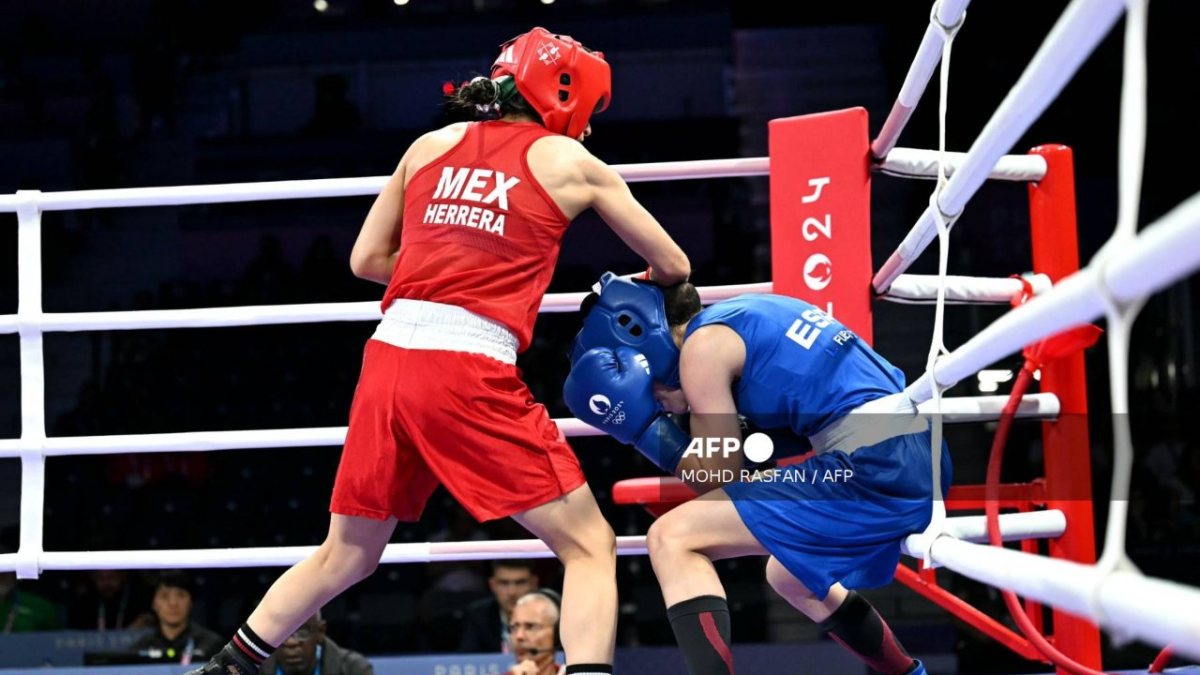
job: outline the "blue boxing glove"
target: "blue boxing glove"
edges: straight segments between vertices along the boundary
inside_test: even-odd
[[[647,360],[643,355],[628,347],[591,349],[576,359],[564,384],[564,401],[576,417],[625,444],[631,444],[659,468],[672,475],[692,438],[668,418],[653,396],[653,379]]]

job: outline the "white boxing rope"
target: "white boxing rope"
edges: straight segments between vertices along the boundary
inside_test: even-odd
[[[176,206],[282,200],[368,196],[378,195],[389,176],[368,177],[176,186],[47,192],[27,191],[28,196],[0,195],[0,212],[16,212],[20,202],[32,200],[41,211],[81,210],[86,209]],[[769,157],[740,158],[612,165],[627,182],[638,182],[764,176],[769,174]],[[894,148],[887,159],[872,168],[898,176],[931,177],[934,173],[930,166],[931,150]],[[1041,179],[1045,172],[1045,162],[1040,156],[1002,156],[989,171],[988,177],[999,180],[1028,181]],[[952,167],[961,162],[953,158]]]
[[[42,440],[36,446],[45,457],[142,453],[205,452],[240,449],[340,446],[344,444],[347,426],[288,429],[272,429],[88,436],[54,437]],[[566,436],[598,436],[604,433],[574,418],[560,418],[554,420]],[[24,446],[20,440],[0,440],[0,458],[20,456]]]
[[[35,192],[37,205],[44,211],[76,210],[100,208],[144,207],[362,196],[375,196],[382,190],[389,176],[178,186],[49,192]],[[614,165],[613,169],[629,182],[750,176],[765,175],[768,171],[769,160],[765,157]],[[15,195],[0,195],[0,212],[15,212],[22,199]]]
[[[886,157],[872,167],[882,173],[898,177],[936,179],[938,170],[938,152],[933,150],[902,148],[893,148]],[[1020,181],[1029,182],[1041,180],[1045,176],[1047,169],[1045,158],[1040,155],[1005,155],[999,159],[987,174],[987,179],[1006,181]],[[956,152],[946,152],[945,172],[947,176],[952,175],[965,161],[968,153]]]
[[[103,208],[170,206],[316,198],[326,198],[377,195],[388,180],[388,176],[369,177],[197,185],[42,192],[38,192],[37,203],[43,211],[77,210]],[[0,196],[0,212],[13,211],[13,197]]]
[[[314,546],[124,551],[44,552],[39,557],[40,571],[75,571],[105,569],[199,569],[291,566],[311,555],[318,547]],[[381,563],[421,563],[519,558],[550,558],[554,555],[539,539],[525,540],[500,540],[477,542],[431,542],[388,544],[381,558]],[[641,536],[617,536],[617,555],[642,555],[646,553],[645,538]],[[5,570],[11,556],[0,556],[0,571]]]
[[[229,327],[241,326],[379,320],[382,315],[379,301],[320,303],[187,309],[59,313],[41,314],[36,325],[44,332],[62,332],[183,328]],[[19,316],[0,316],[0,333],[15,332],[19,326]]]
[[[35,323],[42,332],[53,332],[221,327],[349,321],[371,321],[381,319],[380,303],[375,301],[341,303],[322,303],[190,309],[65,313],[41,314]],[[698,287],[702,303],[709,304],[747,293],[769,293],[772,289],[772,282]],[[576,312],[587,293],[558,293],[544,296],[539,312]],[[0,334],[17,332],[21,324],[21,317],[14,315],[0,316]]]
[[[697,287],[703,304],[708,305],[741,295],[755,293],[773,293],[773,282],[761,282],[759,283],[724,285]],[[588,295],[588,292],[546,294],[538,311],[545,313],[570,312],[578,311],[584,298]]]
[[[17,439],[0,439],[0,458],[19,457],[30,448],[46,457],[140,453],[203,452],[244,449],[341,446],[345,441],[347,426],[288,429],[272,429],[88,436],[53,437],[32,441]],[[947,423],[964,423],[997,420],[1007,398],[1002,396],[943,398],[943,415]],[[1032,394],[1024,397],[1017,415],[1021,418],[1036,420],[1054,419],[1059,413],[1059,401],[1053,394]],[[557,418],[553,420],[566,437],[604,436],[603,432],[575,418]],[[918,410],[929,415],[930,410],[922,404]]]
[[[968,423],[989,422],[998,420],[1008,400],[1008,396],[995,396],[945,397],[941,399],[941,413],[944,423]],[[1036,393],[1023,396],[1015,415],[1017,419],[1039,420],[1043,421],[1056,419],[1061,411],[1061,405],[1057,395],[1050,393]],[[939,414],[933,401],[924,401],[917,406],[918,413],[924,415]]]
[[[1183,584],[1146,577],[1136,572],[1119,571],[1107,572],[1095,566],[1039,556],[1009,549],[978,544],[943,536],[934,541],[930,550],[932,557],[937,563],[973,579],[996,587],[1009,589],[1026,598],[1051,605],[1090,620],[1104,627],[1160,646],[1171,644],[1177,653],[1200,659],[1200,590]],[[919,551],[924,544],[919,535],[912,535],[904,545],[910,550]]]
[[[171,550],[42,552],[38,557],[38,571],[74,571],[108,569],[199,569],[291,566],[313,553],[317,546]],[[381,563],[422,563],[523,558],[550,558],[554,555],[544,543],[536,539],[455,542],[429,542],[388,544],[381,558]],[[1060,511],[1002,514],[1001,528],[1006,541],[1055,537],[1063,533],[1067,525]],[[977,522],[978,515],[948,519],[951,530],[972,538],[985,536]],[[618,536],[617,555],[646,555],[645,536]],[[2,554],[0,558],[0,572],[12,570],[17,558],[16,554]]]
[[[1145,295],[1119,302],[1102,284],[1100,288],[1108,326],[1107,345],[1109,368],[1111,413],[1114,417],[1111,495],[1103,549],[1095,566],[1103,576],[1097,585],[1103,585],[1109,576],[1117,572],[1139,572],[1128,556],[1126,542],[1129,499],[1134,459],[1129,410],[1129,351],[1131,331],[1137,316],[1145,301]],[[1118,205],[1115,231],[1091,263],[1102,277],[1111,259],[1120,256],[1136,239],[1144,161],[1146,130],[1146,36],[1148,0],[1127,0],[1118,151]],[[1090,597],[1090,613],[1102,620],[1110,618],[1095,592]],[[1111,630],[1118,644],[1134,634],[1129,627],[1118,623]],[[1193,638],[1200,636],[1199,630],[1194,632]]]
[[[896,101],[878,136],[871,144],[871,154],[877,158],[889,157],[895,144],[923,94],[942,55],[942,49],[945,38],[944,27],[958,25],[970,0],[937,0],[916,56],[911,64]]]
[[[55,437],[44,439],[40,445],[41,452],[45,457],[145,453],[202,452],[242,449],[340,446],[344,444],[347,428],[343,427],[188,432],[174,433]],[[18,456],[20,451],[20,441],[4,440],[0,442],[0,458]]]
[[[950,219],[958,218],[970,197],[978,190],[991,168],[1013,145],[1053,100],[1119,18],[1124,7],[1123,0],[1073,0],[1054,27],[1031,62],[971,147],[966,158],[942,190],[937,206]],[[929,206],[896,250],[878,271],[872,283],[876,292],[885,291],[898,275],[902,274],[937,235],[933,211],[934,205]]]
[[[946,276],[945,281],[945,303],[950,304],[1009,304],[1012,298],[1025,289],[1021,279],[1011,278],[990,278],[959,276]],[[880,299],[903,304],[932,304],[936,302],[940,280],[937,275],[912,275],[906,274],[898,277]],[[1049,290],[1053,283],[1046,274],[1034,274],[1023,277],[1030,283],[1035,294],[1039,294]]]
[[[641,182],[665,180],[680,180],[759,176],[769,174],[769,158],[765,157],[649,163],[614,165],[613,168],[628,182]]]
[[[1008,312],[937,363],[934,376],[928,371],[906,389],[909,398],[918,403],[930,399],[932,376],[943,387],[947,387],[1033,342],[1070,328],[1090,322],[1105,313],[1104,288],[1116,302],[1125,303],[1160,290],[1200,268],[1200,192],[1143,230],[1136,239],[1117,256],[1101,266],[1094,263],[1060,281],[1049,291]]]
[[[37,205],[37,192],[20,190],[16,195],[18,266],[18,300],[17,317],[21,323],[19,334],[21,433],[17,455],[21,460],[20,523],[18,557],[14,569],[20,578],[36,576],[36,551],[41,551],[44,525],[45,457],[37,450],[46,438],[44,338],[42,332],[30,323],[41,315],[43,284],[42,264],[41,213]]]
[[[1000,514],[1000,525],[1003,541],[1009,542],[1032,539],[1052,538],[1061,536],[1066,530],[1068,526],[1065,515],[1058,509],[1013,513]],[[988,539],[986,523],[986,516],[959,516],[946,518],[944,533],[957,539],[974,543],[986,543]],[[901,549],[904,554],[918,559],[924,549],[923,536],[915,533],[904,540]]]
[[[920,555],[926,567],[933,567],[929,546],[937,535],[945,532],[947,516],[943,495],[941,476],[941,456],[944,451],[943,444],[944,422],[942,415],[942,389],[933,386],[931,402],[934,414],[929,425],[931,433],[931,471],[932,499],[931,518],[924,532],[927,543],[926,548]],[[949,75],[953,41],[961,25],[961,18],[958,24],[949,26],[939,21],[931,21],[932,27],[941,32],[943,40],[939,87],[939,132],[936,185],[930,199],[931,206],[938,206],[941,193],[947,182],[946,139]],[[926,368],[932,370],[940,358],[947,353],[944,341],[944,315],[946,302],[949,246],[949,228],[951,224],[939,207],[935,212],[935,224],[939,241],[939,257],[933,330]]]

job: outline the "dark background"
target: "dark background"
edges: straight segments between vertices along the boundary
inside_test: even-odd
[[[765,155],[767,119],[854,106],[869,109],[872,134],[883,124],[929,18],[927,3],[767,3],[663,0],[518,1],[336,0],[321,14],[309,2],[8,0],[0,9],[0,193],[385,175],[415,137],[441,123],[440,84],[486,71],[500,42],[537,24],[572,35],[607,54],[614,67],[614,104],[594,121],[591,151],[611,164]],[[383,289],[350,276],[347,255],[371,200],[364,198],[45,213],[44,239],[45,310],[52,312],[377,300]],[[101,332],[46,335],[48,431],[53,436],[344,425],[369,325],[364,323],[197,330]],[[179,548],[316,544],[324,537],[336,449],[50,459],[48,463],[46,546],[48,550]],[[1138,455],[1129,537],[1130,555],[1149,574],[1200,584],[1200,524],[1195,499],[1200,481],[1196,428],[1181,421],[1197,408],[1194,278],[1151,299],[1134,331],[1130,395]],[[770,279],[766,178],[639,184],[633,190],[689,252],[699,286]],[[1055,141],[1075,148],[1081,258],[1087,261],[1114,228],[1122,30],[1121,23],[1012,152]],[[356,648],[377,653],[453,649],[455,608],[486,569],[470,566],[390,566],[328,607],[332,636]],[[1157,2],[1150,8],[1148,140],[1141,223],[1150,223],[1196,190],[1189,148],[1200,53],[1187,28],[1198,19],[1193,3]],[[948,146],[965,151],[1024,68],[1066,3],[1021,1],[972,4],[952,59]],[[1025,187],[987,185],[969,205],[954,234],[950,273],[1004,275],[1030,269]],[[1022,667],[905,590],[880,593],[899,632],[919,649],[957,651],[965,673]],[[739,642],[811,638],[816,634],[771,599],[757,560],[725,564]],[[635,270],[638,262],[597,219],[587,214],[569,231],[551,291],[581,291],[604,270]],[[573,441],[617,534],[644,533],[649,517],[607,499],[613,481],[652,472],[639,457],[605,438]],[[278,570],[202,572],[198,618],[224,634],[241,622]],[[534,344],[520,359],[531,387],[556,417],[568,414],[558,397],[575,316],[542,315]],[[622,645],[670,642],[653,576],[644,560],[622,559]],[[872,251],[878,266],[925,207],[932,183],[875,179]],[[912,378],[920,373],[928,351],[932,309],[879,305],[876,346]],[[394,541],[526,536],[506,523],[478,526],[439,491],[420,523],[400,526]],[[1098,532],[1102,535],[1110,462],[1107,371],[1102,343],[1088,357]],[[0,438],[20,435],[18,338],[0,334]],[[959,481],[979,481],[991,429],[981,427],[950,432]],[[0,236],[0,315],[16,311],[16,218],[6,217]],[[937,141],[936,76],[899,145],[934,148]],[[1029,479],[1040,471],[1035,427],[1017,428],[1005,479]],[[18,460],[0,460],[0,523],[15,535],[20,473]],[[1000,314],[990,308],[950,308],[946,344],[956,346]],[[36,586],[43,595],[68,603],[77,579],[49,573]],[[1001,616],[993,592],[959,580],[952,587]],[[1125,648],[1107,664],[1143,664],[1147,649]],[[932,252],[914,270],[934,272]],[[978,393],[970,379],[951,393]]]

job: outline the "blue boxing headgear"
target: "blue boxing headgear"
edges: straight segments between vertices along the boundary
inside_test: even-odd
[[[628,346],[643,354],[649,362],[654,380],[670,387],[680,387],[679,364],[680,352],[672,336],[668,322],[662,290],[652,283],[629,280],[607,271],[600,279],[599,298],[588,314],[572,346],[570,357],[572,364],[590,348]]]

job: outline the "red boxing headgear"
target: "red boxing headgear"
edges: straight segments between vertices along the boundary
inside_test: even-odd
[[[540,26],[503,44],[491,72],[492,79],[505,75],[512,75],[518,91],[540,115],[547,130],[577,139],[584,131],[592,114],[607,109],[611,96],[611,71],[601,52],[591,51],[569,36],[553,34]]]

